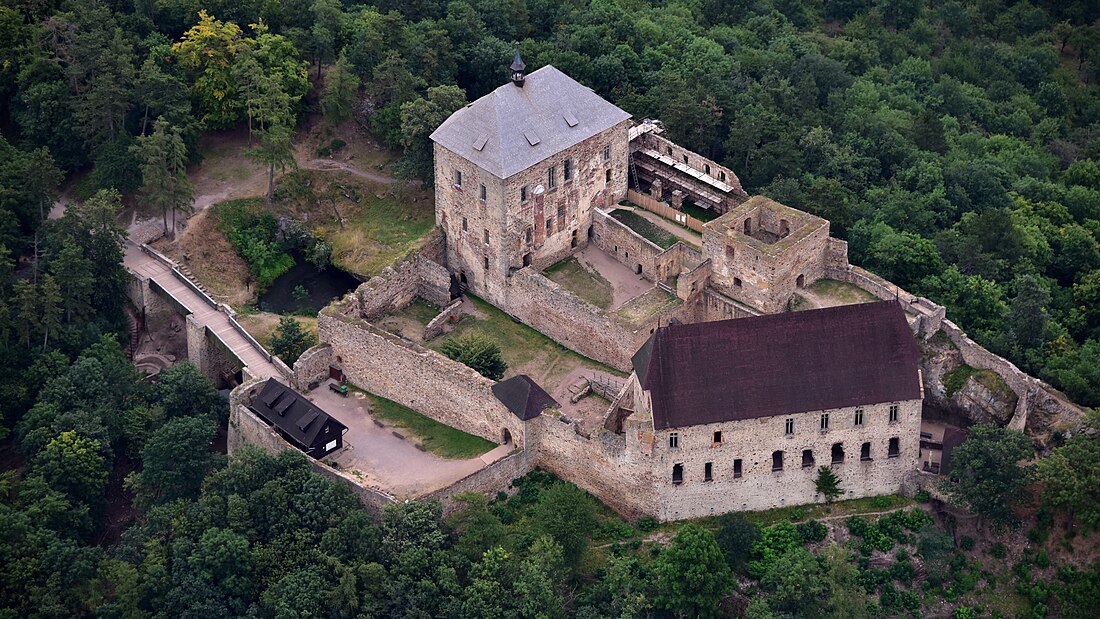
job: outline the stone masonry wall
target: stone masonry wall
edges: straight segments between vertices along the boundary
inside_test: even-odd
[[[490,392],[494,383],[463,364],[453,361],[434,351],[408,343],[364,321],[325,310],[318,315],[318,340],[330,345],[337,360],[335,365],[344,371],[350,383],[369,392],[399,403],[440,422],[497,443],[501,442],[502,430],[507,428],[518,446],[524,445],[524,424]]]
[[[460,298],[453,301],[442,309],[439,314],[432,318],[424,328],[423,337],[424,342],[430,340],[442,334],[446,325],[457,320],[461,317],[463,300]]]
[[[679,448],[670,448],[669,431],[657,431],[652,462],[659,520],[671,520],[702,517],[732,511],[756,510],[821,501],[813,483],[819,466],[830,465],[832,444],[842,443],[844,451],[844,463],[831,466],[840,478],[845,499],[899,492],[907,478],[917,470],[921,413],[921,400],[899,402],[899,419],[894,424],[888,421],[888,403],[703,425],[671,430],[678,433]],[[778,449],[784,452],[783,471],[772,471],[772,453]],[[887,458],[888,442],[891,437],[899,438],[900,456]],[[683,464],[683,484],[672,484],[672,473],[674,464]],[[802,468],[802,451],[811,448],[814,458],[814,466]],[[860,461],[860,449],[863,442],[871,442],[871,461]],[[864,409],[864,424],[858,427],[853,424],[855,408]],[[830,414],[830,430],[819,431],[821,413]],[[795,433],[785,436],[785,421],[789,417],[795,419]],[[706,462],[712,463],[713,481],[703,481]],[[742,459],[742,477],[734,478],[735,459]],[[714,431],[722,431],[722,443],[714,444]]]
[[[294,364],[292,376],[292,386],[299,391],[308,392],[329,377],[329,367],[334,364],[334,355],[331,346],[326,343],[322,343],[312,347],[303,353]]]
[[[714,178],[734,187],[736,192],[742,197],[746,196],[740,181],[737,176],[732,170],[683,147],[665,138],[648,131],[639,138],[641,147],[658,151],[662,155],[670,156],[675,160],[710,175]],[[686,154],[687,162],[683,161]]]
[[[373,320],[378,317],[406,306],[418,297],[440,306],[446,306],[450,301],[450,275],[445,268],[416,252],[393,267],[388,267],[379,274],[357,288],[354,295],[359,307],[359,316],[367,320]]]
[[[678,274],[678,269],[673,273],[668,273],[673,267],[669,265],[679,257],[675,252],[667,256],[659,273],[657,257],[667,252],[638,234],[603,211],[595,211],[592,216],[593,234],[592,243],[635,272],[640,268],[643,276],[652,281]]]
[[[534,450],[517,450],[506,457],[478,470],[446,487],[424,496],[420,500],[438,500],[442,502],[445,516],[449,515],[462,506],[453,497],[464,493],[476,492],[490,497],[508,488],[513,480],[523,476],[535,468]]]

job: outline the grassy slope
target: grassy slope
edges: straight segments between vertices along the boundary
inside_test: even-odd
[[[604,310],[609,309],[613,301],[613,293],[611,285],[605,278],[584,268],[575,257],[569,257],[545,269],[544,273],[548,278],[576,294],[582,299]]]
[[[428,451],[443,458],[454,459],[465,459],[477,457],[496,447],[494,443],[433,420],[393,401],[367,393],[371,406],[371,414],[396,426],[406,429],[417,437]]]

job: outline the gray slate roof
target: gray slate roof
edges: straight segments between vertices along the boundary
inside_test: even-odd
[[[547,408],[561,408],[555,400],[527,375],[522,374],[494,384],[491,389],[495,396],[520,419],[526,421],[536,418]]]
[[[627,119],[630,115],[552,66],[547,65],[527,75],[522,89],[510,82],[455,112],[430,135],[432,140],[502,179],[528,168]]]

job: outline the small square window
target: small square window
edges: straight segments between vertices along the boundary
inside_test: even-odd
[[[485,185],[481,184],[479,187],[479,199],[482,201],[486,201],[487,197],[487,190]]]
[[[892,458],[900,456],[900,443],[899,438],[895,437],[889,439],[888,446],[888,457]]]
[[[679,434],[676,432],[670,432],[669,435],[669,449],[677,449],[679,446]]]
[[[548,171],[548,177],[547,175],[548,183],[548,188],[552,189],[556,187],[556,166],[551,166]]]
[[[464,231],[468,231],[468,221],[465,215],[462,219],[462,230]]]
[[[563,162],[563,173],[565,182],[570,182],[573,177],[573,159],[565,159]]]
[[[794,434],[794,418],[789,418],[785,420],[785,435],[790,436]]]
[[[603,159],[606,163],[606,161],[610,161],[611,157],[611,144],[604,146],[603,153]]]
[[[821,415],[820,422],[820,430],[825,431],[829,430],[829,413],[825,413]]]
[[[854,417],[854,426],[862,426],[864,423],[864,412],[862,408],[858,408],[860,409],[856,409]]]
[[[713,445],[720,445],[722,442],[722,431],[715,431],[713,434]]]
[[[526,203],[528,200],[528,186],[521,186],[520,193],[520,199],[521,203]]]
[[[552,233],[553,227],[553,218],[548,218],[546,221],[546,230],[547,234],[548,234]]]
[[[898,421],[898,405],[890,405],[889,410],[889,422],[894,423]]]
[[[565,215],[565,209],[564,205],[559,205],[557,208],[557,216],[559,220],[560,220],[564,219]]]

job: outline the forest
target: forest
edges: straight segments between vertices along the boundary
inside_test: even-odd
[[[1087,0],[425,0],[362,2],[334,0],[0,0],[0,455],[0,617],[652,617],[1091,617],[1100,605],[1100,568],[1093,540],[1100,525],[1100,442],[1078,433],[1031,466],[1032,446],[1018,432],[980,428],[959,456],[947,496],[981,519],[982,538],[950,534],[947,521],[928,522],[925,510],[885,497],[867,510],[899,509],[879,518],[791,510],[773,518],[735,515],[678,525],[625,521],[570,484],[534,472],[491,501],[466,496],[465,508],[444,518],[438,503],[398,504],[373,523],[349,490],[312,473],[304,457],[247,451],[230,463],[223,454],[227,405],[194,366],[180,364],[149,385],[129,363],[120,211],[139,200],[167,215],[188,212],[192,191],[185,171],[202,157],[197,143],[204,133],[245,128],[255,139],[248,155],[267,169],[269,203],[303,120],[357,121],[402,156],[394,172],[431,184],[430,132],[453,111],[502,84],[517,44],[530,70],[551,63],[639,118],[660,118],[675,140],[736,170],[746,189],[830,219],[834,235],[847,240],[853,262],[940,304],[973,338],[1089,407],[1100,403],[1100,4]]]

